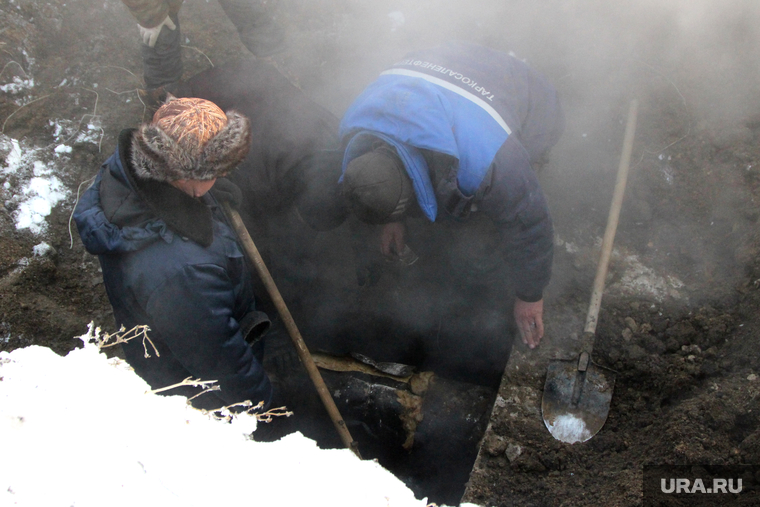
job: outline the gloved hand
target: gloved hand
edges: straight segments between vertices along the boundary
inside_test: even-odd
[[[227,178],[218,178],[210,191],[213,196],[219,203],[228,202],[233,209],[238,209],[242,203],[243,197],[241,189],[235,184]]]
[[[160,34],[162,27],[166,26],[169,30],[176,30],[176,25],[167,14],[167,17],[157,26],[150,28],[142,27],[144,26],[138,24],[138,26],[143,43],[153,48]]]

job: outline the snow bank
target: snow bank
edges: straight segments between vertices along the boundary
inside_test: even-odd
[[[62,358],[49,349],[37,346],[0,353],[0,505],[63,507],[141,506],[276,505],[315,505],[379,507],[424,506],[402,482],[374,461],[360,461],[350,450],[322,450],[298,432],[270,444],[248,439],[257,422],[252,416],[240,416],[230,423],[217,420],[188,406],[184,398],[152,395],[148,386],[121,360],[108,360],[94,344],[88,344]]]

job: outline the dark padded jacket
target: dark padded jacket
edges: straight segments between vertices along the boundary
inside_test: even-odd
[[[271,401],[272,387],[258,359],[244,337],[241,324],[254,310],[251,274],[235,237],[214,197],[208,193],[200,199],[193,198],[167,184],[136,179],[129,165],[132,129],[121,132],[118,149],[103,165],[93,184],[83,195],[75,210],[74,218],[87,251],[99,257],[105,285],[117,324],[129,329],[137,325],[149,325],[149,338],[159,350],[159,358],[147,344],[148,359],[141,339],[132,340],[124,345],[126,358],[135,371],[155,389],[178,383],[187,378],[217,381],[222,390],[200,396],[194,404],[206,408],[214,408],[248,400],[254,403]],[[166,393],[192,395],[192,388]]]
[[[225,111],[233,109],[251,119],[252,143],[248,155],[229,177],[244,193],[244,215],[256,219],[295,204],[306,221],[315,229],[333,229],[345,220],[346,212],[336,183],[340,175],[342,152],[337,134],[338,118],[309,98],[291,83],[272,65],[252,59],[241,59],[197,74],[184,83],[179,91],[180,96],[204,98],[213,102]]]
[[[526,301],[538,301],[550,279],[553,256],[553,228],[547,205],[531,164],[540,160],[558,140],[564,128],[564,118],[556,91],[551,84],[523,62],[507,54],[473,44],[451,43],[439,47],[411,53],[387,70],[354,101],[341,120],[340,133],[346,149],[343,167],[367,150],[373,137],[379,137],[394,146],[409,172],[421,211],[432,222],[446,217],[465,221],[471,212],[482,212],[497,224],[502,234],[507,263],[511,266],[518,297]]]

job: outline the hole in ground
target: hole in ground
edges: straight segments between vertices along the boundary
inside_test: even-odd
[[[459,505],[489,419],[505,358],[499,371],[483,371],[467,375],[462,368],[446,368],[439,364],[435,373],[419,367],[426,364],[426,355],[410,353],[405,356],[417,366],[411,376],[402,371],[403,376],[383,374],[382,370],[399,373],[396,363],[376,365],[381,369],[373,367],[366,356],[330,355],[312,352],[321,374],[352,437],[357,442],[362,459],[375,459],[407,485],[419,497],[438,504]],[[297,431],[316,441],[321,448],[344,448],[340,436],[322,403],[313,384],[299,360],[289,337],[281,326],[275,326],[266,339],[265,367],[274,381],[276,392],[274,406],[285,405],[295,413],[292,417],[279,419],[267,424],[261,423],[255,434],[257,440],[272,441]],[[380,322],[372,328],[381,333],[388,332],[387,323]]]

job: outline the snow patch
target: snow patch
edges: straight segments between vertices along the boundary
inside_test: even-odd
[[[556,439],[566,443],[584,442],[593,436],[586,426],[584,421],[580,418],[571,414],[564,414],[557,417],[553,422],[545,421],[547,428]]]
[[[85,346],[62,357],[45,347],[33,346],[0,354],[0,505],[43,506],[183,507],[216,505],[232,498],[235,505],[314,505],[384,507],[425,507],[426,500],[417,500],[404,483],[374,461],[361,461],[348,449],[324,450],[298,432],[271,443],[256,442],[247,437],[257,423],[252,416],[241,415],[227,424],[189,406],[183,396],[158,396],[121,359],[108,360],[89,340],[90,334],[82,336]]]
[[[80,122],[63,119],[48,120],[49,125],[53,128],[52,134],[58,144],[55,150],[57,154],[65,150],[69,153],[73,150],[70,146],[61,147],[70,143],[89,143],[99,145],[104,133],[99,115],[85,115]],[[84,120],[88,120],[87,124],[83,128],[82,124]]]
[[[36,256],[43,257],[48,254],[54,251],[52,246],[45,242],[41,242],[33,247],[33,255]]]
[[[7,83],[3,85],[0,85],[0,91],[4,92],[4,93],[13,95],[20,94],[32,89],[34,86],[34,80],[30,78],[24,79],[18,76],[14,76],[12,82]]]
[[[652,269],[644,265],[636,255],[627,255],[621,259],[625,267],[621,279],[610,286],[627,295],[648,296],[659,302],[667,298],[680,299],[686,298],[678,291],[685,286],[683,282],[673,275],[660,276]]]
[[[0,134],[0,154],[5,155],[5,162],[0,169],[0,177],[6,178],[2,186],[12,194],[5,203],[5,207],[14,210],[13,215],[17,229],[27,229],[36,234],[43,234],[47,229],[46,219],[50,214],[54,206],[68,197],[69,193],[67,189],[54,173],[57,169],[53,163],[44,163],[39,157],[44,153],[42,149],[34,147],[25,147],[19,141]]]
[[[39,234],[45,232],[47,228],[46,217],[52,212],[52,208],[59,202],[66,198],[67,192],[60,180],[54,176],[33,177],[22,189],[23,202],[20,203],[16,214],[16,229],[30,229],[32,233]]]
[[[564,246],[565,246],[566,251],[570,254],[577,254],[580,250],[577,245],[574,244],[569,242],[566,242]]]

